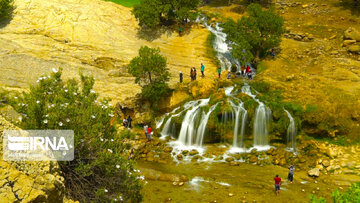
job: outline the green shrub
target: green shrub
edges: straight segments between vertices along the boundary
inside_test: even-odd
[[[0,20],[8,18],[12,15],[11,14],[10,12],[12,8],[12,4],[13,0],[0,0]]]
[[[142,97],[147,100],[154,104],[160,100],[163,95],[167,94],[170,90],[167,83],[170,78],[170,74],[168,69],[166,66],[167,62],[166,57],[162,56],[159,48],[156,49],[150,48],[146,46],[142,46],[139,50],[139,55],[131,60],[128,69],[129,73],[135,77],[135,82],[142,87]]]
[[[332,194],[331,197],[332,195],[333,202],[340,203],[347,203],[356,202],[360,202],[360,183],[355,183],[350,186],[350,188],[345,192],[340,192],[339,190],[335,190]]]
[[[18,105],[14,105],[14,108],[23,115],[21,126],[25,129],[69,129],[74,130],[75,158],[72,162],[59,162],[69,197],[82,202],[108,202],[117,199],[122,199],[125,201],[137,202],[141,201],[142,197],[140,193],[141,186],[133,167],[133,163],[128,161],[124,154],[124,147],[120,138],[116,136],[114,127],[110,124],[113,116],[113,109],[108,100],[101,101],[97,100],[98,96],[92,89],[95,81],[92,77],[88,77],[81,75],[81,87],[79,87],[77,82],[73,79],[64,82],[61,78],[61,71],[54,71],[51,76],[43,77],[38,80],[38,84],[31,86],[29,93],[23,93],[22,97],[18,99]]]
[[[360,183],[354,183],[345,192],[341,192],[338,190],[337,189],[333,191],[331,195],[332,199],[332,202],[337,203],[353,203],[360,202]],[[318,198],[314,195],[310,195],[309,197],[311,203],[326,203],[326,202],[325,198],[319,197],[321,198]]]

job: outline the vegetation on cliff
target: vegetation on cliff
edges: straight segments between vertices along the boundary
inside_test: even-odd
[[[4,19],[9,18],[11,14],[10,13],[11,7],[12,9],[12,4],[13,0],[0,0],[0,20]]]
[[[274,11],[273,7],[267,10],[263,10],[259,4],[250,4],[247,10],[248,16],[244,16],[236,22],[234,20],[230,19],[223,25],[225,34],[227,32],[227,40],[233,42],[233,56],[239,60],[242,64],[246,64],[247,62],[251,62],[256,59],[266,56],[266,52],[270,49],[280,45],[281,39],[284,32],[283,25],[284,25],[283,18]]]
[[[73,79],[66,81],[62,81],[61,76],[61,72],[54,69],[52,75],[47,77],[41,77],[36,85],[30,87],[30,93],[25,93],[20,97],[15,99],[16,102],[14,106],[18,112],[22,114],[22,120],[21,127],[25,129],[74,129],[75,159],[69,162],[59,162],[62,174],[65,179],[65,183],[68,194],[71,198],[85,202],[90,202],[111,201],[115,199],[122,199],[126,201],[138,202],[142,199],[140,192],[141,186],[136,173],[133,168],[133,163],[123,156],[126,147],[123,146],[121,137],[117,136],[114,128],[112,124],[114,120],[113,109],[108,100],[100,101],[97,94],[92,89],[95,81],[92,77],[88,77],[81,75],[81,86]]]
[[[135,77],[135,82],[142,87],[142,92],[141,94],[143,98],[149,101],[153,104],[161,99],[161,97],[169,91],[169,88],[167,83],[169,80],[170,74],[167,67],[167,61],[165,57],[160,54],[160,48],[155,49],[144,46],[139,49],[139,55],[131,60],[128,67],[129,73]]]
[[[195,0],[190,1],[186,0],[140,0],[140,4],[135,5],[132,12],[135,17],[139,22],[139,26],[153,28],[166,22],[181,22],[186,19],[195,19],[197,12],[197,7],[201,1]]]

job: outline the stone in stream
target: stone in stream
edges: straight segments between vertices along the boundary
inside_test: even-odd
[[[189,153],[190,156],[196,155],[200,153],[196,150],[191,150]]]
[[[231,166],[239,166],[240,164],[241,163],[234,161],[232,161],[228,164]]]
[[[309,176],[318,177],[319,177],[320,173],[320,172],[319,168],[314,168],[310,170],[309,169],[308,174]]]
[[[251,156],[250,160],[248,161],[251,163],[255,163],[257,161],[257,157],[255,156]]]
[[[168,153],[172,151],[174,149],[171,147],[166,147],[164,150],[164,152]]]
[[[184,150],[183,152],[182,150],[182,155],[186,155],[190,152],[188,150]]]
[[[183,155],[182,154],[178,154],[177,157],[178,160],[182,160],[183,159]]]
[[[231,162],[234,161],[234,158],[232,157],[228,157],[224,160],[227,162]]]

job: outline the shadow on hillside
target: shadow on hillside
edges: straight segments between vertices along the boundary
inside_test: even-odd
[[[354,0],[342,0],[344,1],[340,1],[333,4],[335,5],[333,6],[342,7],[347,10],[350,10],[352,15],[359,16],[360,16],[360,1],[358,0],[358,1],[357,5]]]
[[[12,7],[9,11],[9,16],[5,18],[0,20],[0,29],[2,29],[2,28],[7,26],[11,21],[13,18],[13,12],[15,8],[16,7]]]
[[[163,35],[165,34],[168,37],[172,36],[173,34],[179,36],[178,29],[179,31],[179,26],[175,25],[169,26],[164,25],[159,27],[151,29],[141,28],[139,28],[137,32],[137,36],[138,38],[146,40],[150,42],[159,38]],[[191,23],[187,23],[184,25],[182,25],[183,30],[182,32],[182,36],[187,35],[191,32]]]
[[[232,12],[241,13],[243,13],[244,9],[244,7],[246,7],[251,3],[257,3],[266,8],[267,8],[274,4],[270,2],[272,1],[266,0],[204,0],[203,2],[203,6],[204,5],[212,7],[221,7],[233,5],[239,5],[238,9],[236,9]]]

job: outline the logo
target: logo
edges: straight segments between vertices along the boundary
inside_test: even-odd
[[[25,160],[34,161],[50,161],[54,160],[61,161],[69,161],[73,160],[74,156],[74,132],[71,130],[5,130],[4,133],[3,142],[4,146],[3,151],[3,159],[11,161]]]

